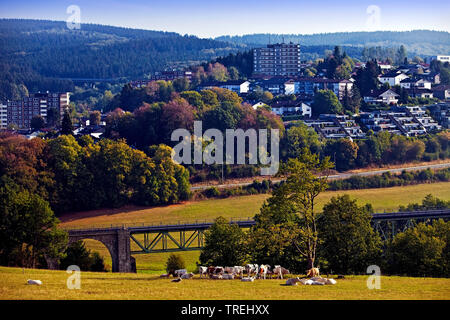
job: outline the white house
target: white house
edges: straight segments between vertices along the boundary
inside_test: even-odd
[[[249,81],[239,80],[228,80],[230,81],[222,82],[210,82],[204,83],[197,88],[201,90],[206,89],[210,89],[216,87],[227,89],[231,91],[238,93],[236,94],[249,93],[250,83]]]
[[[390,105],[391,104],[396,104],[398,103],[398,99],[400,96],[392,90],[390,89],[389,89],[385,91],[373,91],[370,95],[366,96],[364,96],[364,100],[366,103],[373,104],[382,103]]]
[[[388,73],[380,75],[378,78],[381,83],[387,83],[392,87],[396,85],[400,85],[401,81],[409,77],[406,74],[397,72],[388,72]]]
[[[266,105],[266,104],[260,101],[261,102],[258,102],[252,105],[252,108],[255,110],[258,108],[263,106]]]
[[[408,89],[414,88],[427,89],[431,89],[432,85],[433,84],[429,81],[424,79],[418,79],[406,78],[400,82],[400,86],[403,88]]]
[[[450,56],[448,55],[436,55],[438,56],[434,56],[433,59],[436,60],[443,62],[441,63],[449,62],[450,64]]]
[[[230,80],[220,85],[221,88],[224,88],[235,92],[239,94],[246,93],[250,92],[249,91],[250,82],[248,81],[242,81],[238,80],[234,81]]]
[[[302,116],[310,118],[312,115],[312,110],[310,106],[302,102],[288,101],[283,101],[281,102],[275,103],[271,105],[272,113],[273,113],[280,116],[282,115],[291,114],[295,114],[302,115]]]

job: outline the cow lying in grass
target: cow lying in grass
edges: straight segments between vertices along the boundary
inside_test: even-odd
[[[255,279],[255,277],[243,277],[241,280],[241,281],[246,282],[253,282]]]
[[[39,280],[34,280],[28,279],[27,282],[27,284],[32,285],[42,285],[42,282]]]
[[[298,282],[301,282],[301,279],[297,277],[295,278],[293,278],[287,279],[285,284],[287,285],[294,286],[292,285],[297,285]]]
[[[313,277],[309,279],[301,279],[300,282],[305,285],[333,285],[337,283],[336,280],[319,277]]]
[[[194,275],[194,273],[190,272],[192,273],[186,273],[182,274],[180,278],[183,279],[191,279]]]

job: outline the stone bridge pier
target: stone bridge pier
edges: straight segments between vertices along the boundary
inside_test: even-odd
[[[96,240],[104,244],[110,253],[112,260],[112,272],[119,272],[123,273],[132,272],[136,272],[136,268],[135,259],[131,256],[130,249],[130,234],[127,228],[112,228],[108,229],[97,229],[75,230],[68,230],[69,238],[69,245],[74,242],[81,240],[88,239]]]

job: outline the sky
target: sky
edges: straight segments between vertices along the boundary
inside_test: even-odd
[[[348,0],[344,1],[334,0],[219,0],[92,0],[70,1],[62,0],[0,0],[0,18],[23,18],[65,21],[76,18],[72,11],[66,12],[72,4],[79,8],[80,23],[92,23],[133,28],[168,31],[208,38],[223,35],[237,35],[257,33],[311,34],[317,33],[387,30],[394,31],[403,31],[424,29],[450,32],[450,1],[436,0],[369,0]]]

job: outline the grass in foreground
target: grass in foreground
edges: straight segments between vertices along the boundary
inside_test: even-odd
[[[157,299],[180,300],[187,299],[191,300],[202,299],[274,299],[279,300],[296,299],[318,299],[322,300],[333,299],[372,299],[376,300],[407,299],[418,299],[422,300],[435,299],[446,300],[450,299],[450,279],[429,278],[392,277],[382,276],[380,290],[369,290],[366,285],[367,276],[349,276],[334,285],[322,286],[283,286],[285,280],[257,280],[253,283],[243,282],[236,280],[219,280],[199,279],[197,274],[192,280],[185,280],[179,283],[172,283],[170,279],[159,279],[158,276],[141,274],[95,273],[81,272],[81,290],[69,290],[66,286],[66,282],[69,275],[64,271],[58,271],[26,269],[24,274],[20,268],[0,267],[0,299],[5,300],[18,299],[22,300],[41,299]],[[26,285],[26,279],[38,279],[43,282],[43,286],[36,286]]]

